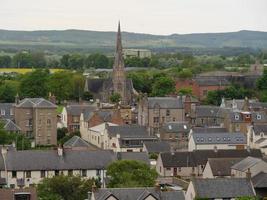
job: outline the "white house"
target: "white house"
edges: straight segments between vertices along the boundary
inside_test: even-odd
[[[191,133],[189,137],[189,141],[188,148],[189,151],[198,150],[221,149],[244,149],[246,148],[247,140],[245,135],[241,133]]]
[[[6,151],[6,149],[2,148],[2,153],[0,157],[1,163],[0,170],[1,168],[1,178],[4,178],[7,186],[11,188],[28,187],[34,184],[38,184],[43,178],[56,176],[61,174],[68,175],[79,175],[85,178],[97,178],[99,177],[102,181],[104,187],[105,185],[106,171],[106,167],[112,162],[116,160],[116,157],[113,152],[109,151],[105,151],[71,150],[72,149],[64,150],[61,147],[57,150],[30,150],[22,151],[10,150]]]
[[[143,142],[148,141],[155,141],[158,139],[154,136],[149,136],[147,131],[144,127],[136,125],[118,125],[110,123],[101,123],[103,124],[89,128],[88,131],[82,131],[81,134],[82,138],[92,144],[102,149],[112,150],[115,152],[143,152]]]
[[[267,125],[265,124],[254,124],[254,125],[249,127],[248,129],[247,138],[248,145],[251,149],[252,148],[260,149],[262,152],[263,153],[267,155]]]

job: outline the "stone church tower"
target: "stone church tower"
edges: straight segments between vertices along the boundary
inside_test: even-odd
[[[116,45],[115,58],[113,66],[113,73],[112,77],[113,87],[113,92],[116,93],[120,94],[121,98],[121,103],[123,104],[127,104],[127,98],[126,85],[125,68],[123,58],[123,54],[121,36],[120,23],[120,21],[118,25],[117,40]]]

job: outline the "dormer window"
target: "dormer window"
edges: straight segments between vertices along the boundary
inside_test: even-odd
[[[256,118],[258,119],[256,120],[261,120],[262,118],[260,114],[257,114]]]
[[[235,120],[239,120],[239,115],[235,115]]]

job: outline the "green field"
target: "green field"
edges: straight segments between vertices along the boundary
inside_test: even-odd
[[[34,69],[30,68],[0,68],[0,73],[9,73],[16,72],[14,73],[24,74],[30,72],[31,72],[35,69],[33,68]],[[49,69],[51,73],[59,72],[60,71],[64,71],[64,69],[54,68],[53,69]]]

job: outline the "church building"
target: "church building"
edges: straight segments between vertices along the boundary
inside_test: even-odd
[[[120,22],[118,26],[118,27],[116,47],[115,54],[115,58],[114,60],[112,76],[110,78],[104,79],[97,78],[91,79],[93,78],[87,78],[85,84],[85,91],[91,92],[93,94],[94,98],[106,103],[110,102],[110,97],[114,94],[119,94],[121,98],[121,104],[124,105],[128,105],[132,104],[134,92],[133,84],[131,79],[127,79],[126,76],[123,55],[122,41],[121,37]]]

